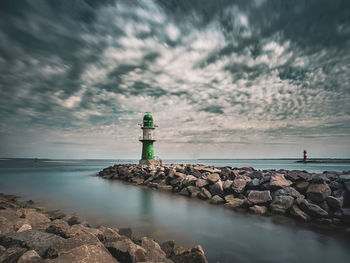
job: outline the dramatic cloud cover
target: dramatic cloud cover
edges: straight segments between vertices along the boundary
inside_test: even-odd
[[[305,147],[312,157],[350,157],[350,1],[332,0],[285,1],[277,0],[215,0],[102,0],[23,1],[1,0],[0,8],[0,156],[7,157],[100,158],[140,158],[141,145],[138,141],[141,131],[138,126],[145,111],[151,111],[159,127],[157,131],[156,154],[164,158],[198,158],[202,157],[241,158],[298,157]]]

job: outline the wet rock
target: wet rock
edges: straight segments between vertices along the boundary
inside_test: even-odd
[[[213,196],[210,200],[210,203],[215,204],[221,204],[225,203],[224,199],[217,195]]]
[[[0,244],[6,247],[14,246],[19,247],[25,247],[31,250],[35,250],[40,256],[44,256],[48,248],[55,243],[64,239],[60,237],[49,233],[36,230],[28,230],[23,232],[16,232],[5,235],[0,237]]]
[[[190,193],[187,188],[183,188],[180,192],[180,195],[186,196],[190,196]]]
[[[66,215],[66,214],[60,210],[52,210],[54,211],[49,211],[45,212],[46,216],[52,221],[58,219],[62,219],[67,216]]]
[[[210,199],[212,196],[210,192],[205,188],[203,187],[198,195],[198,198],[203,199],[203,200]]]
[[[349,192],[350,192],[350,181],[346,181],[345,183],[344,181],[344,186],[346,191]]]
[[[70,237],[72,237],[76,235],[78,233],[83,233],[90,234],[94,236],[100,240],[103,240],[104,236],[102,232],[98,229],[84,226],[85,225],[77,224],[72,226],[71,226],[68,233],[66,235]]]
[[[314,202],[320,202],[324,201],[327,196],[331,195],[331,190],[329,186],[325,184],[310,184],[310,185],[307,190],[307,197]]]
[[[269,190],[259,191],[251,190],[253,191],[250,191],[247,198],[249,199],[247,200],[253,204],[265,204],[271,201],[272,199],[271,195]]]
[[[309,187],[309,183],[307,182],[301,182],[296,185],[296,189],[301,193],[305,194],[308,187]]]
[[[293,196],[285,195],[278,195],[274,197],[270,205],[270,209],[274,212],[276,213],[285,214],[292,206],[294,202],[294,198]]]
[[[74,248],[59,256],[58,258],[46,260],[45,262],[50,263],[91,263],[101,262],[106,263],[117,263],[118,261],[112,257],[110,253],[103,247],[94,245],[84,245]]]
[[[220,181],[220,177],[219,174],[215,173],[211,173],[213,174],[209,174],[207,177],[207,180],[212,183],[216,183],[219,179]]]
[[[342,189],[342,184],[335,181],[332,181],[328,184],[332,191],[340,189]]]
[[[72,225],[79,224],[84,224],[85,222],[80,215],[76,214],[71,216],[70,216],[67,221],[68,224],[72,226]]]
[[[286,179],[283,174],[280,174],[276,173],[275,175],[271,176],[270,183],[269,185],[271,189],[278,189],[286,187],[291,185],[292,183],[291,181]]]
[[[235,198],[233,195],[228,195],[224,197],[224,198],[226,202],[224,206],[231,209],[240,208],[246,206],[247,201],[244,199]]]
[[[181,185],[183,180],[185,179],[181,177],[177,177],[177,178],[170,181],[170,184],[173,186],[180,186]]]
[[[8,249],[0,256],[0,262],[5,263],[17,263],[19,259],[27,250],[24,248],[17,247],[13,247]]]
[[[268,210],[266,206],[263,206],[255,205],[251,207],[249,207],[249,209],[250,211],[256,214],[258,214],[262,215],[266,214]]]
[[[309,201],[305,199],[299,205],[300,209],[302,210],[310,216],[316,218],[328,217],[328,212],[323,209],[319,206],[315,204],[310,203]]]
[[[302,211],[297,205],[293,205],[290,211],[290,215],[295,218],[303,221],[310,221],[310,219],[311,219],[309,215]]]
[[[251,190],[258,190],[260,187],[260,179],[256,178],[253,179],[253,180],[246,185],[246,189]]]
[[[342,174],[344,175],[339,175],[339,176],[336,180],[337,182],[342,183],[347,182],[345,181],[350,181],[350,174]]]
[[[341,221],[347,224],[350,224],[350,208],[342,208],[341,210],[341,214],[340,219]]]
[[[99,230],[102,232],[103,236],[103,242],[113,242],[121,239],[121,236],[119,234],[119,230],[114,228],[107,227],[101,226],[99,226],[98,229]]]
[[[219,179],[217,182],[211,185],[210,185],[209,189],[210,193],[214,196],[215,195],[221,195],[223,192],[223,184],[221,180]]]
[[[158,190],[165,191],[172,191],[173,187],[171,185],[167,185],[159,184],[157,187]]]
[[[190,196],[193,197],[197,197],[197,196],[200,192],[201,191],[200,188],[193,186],[188,186],[187,189],[189,193],[190,191]]]
[[[175,243],[174,240],[171,240],[164,242],[161,244],[160,245],[161,249],[166,253],[166,257],[168,257],[168,258],[172,256],[173,256],[174,252],[173,251],[175,247]]]
[[[46,232],[61,236],[61,237],[66,238],[70,237],[69,236],[69,232],[70,228],[67,222],[61,219],[57,219],[53,221],[52,221],[50,225],[46,230]]]
[[[343,198],[338,198],[331,196],[327,196],[326,199],[326,201],[329,206],[330,207],[335,210],[340,210],[338,209],[342,208],[343,204]]]
[[[148,261],[155,262],[173,262],[166,258],[166,254],[161,248],[159,244],[153,240],[146,237],[142,237],[144,238],[141,238],[141,247],[145,249],[146,252],[145,255]]]
[[[171,258],[174,263],[207,263],[206,257],[202,247],[198,245],[190,250],[183,251],[182,253],[178,253],[174,256]]]
[[[132,182],[138,185],[142,185],[144,183],[144,179],[139,177],[133,177],[131,178],[131,182]]]
[[[140,246],[139,246],[135,244],[129,239],[125,239],[125,240],[107,243],[106,242],[105,246],[114,258],[118,260],[120,262],[131,263],[144,262],[148,261],[146,257],[146,250]]]
[[[35,250],[31,250],[26,252],[19,258],[18,263],[36,263],[43,262],[43,260]]]

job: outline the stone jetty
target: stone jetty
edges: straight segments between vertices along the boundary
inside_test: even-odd
[[[68,215],[59,210],[53,211],[47,211],[41,207],[35,207],[33,201],[19,202],[16,196],[0,194],[0,262],[13,263],[92,263],[134,263],[138,262],[191,263],[207,263],[203,249],[200,245],[190,249],[175,245],[174,241],[168,241],[160,244],[148,237],[137,238],[132,236],[132,230],[127,228],[120,229],[101,226],[97,227],[92,227],[77,214]]]
[[[247,211],[262,215],[284,215],[301,221],[331,226],[337,229],[347,229],[350,233],[350,171],[342,172],[325,172],[321,174],[309,173],[305,171],[289,170],[256,170],[250,167],[235,168],[227,167],[210,167],[202,165],[173,165],[147,166],[131,164],[127,165],[115,165],[104,169],[97,174],[105,179],[120,180],[160,190],[177,193],[183,196],[201,199],[217,205],[222,205],[229,209]]]

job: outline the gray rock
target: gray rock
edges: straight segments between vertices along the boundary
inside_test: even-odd
[[[112,256],[103,246],[91,245],[82,245],[78,247],[76,247],[59,256],[58,258],[45,260],[46,263],[70,263],[74,262],[79,263],[97,262],[110,263],[118,263],[118,261],[112,257]]]
[[[191,175],[187,175],[183,181],[182,182],[183,185],[188,186],[192,185],[192,186],[196,185],[197,178],[195,176]]]
[[[310,203],[309,201],[305,199],[299,205],[300,209],[312,217],[317,218],[326,218],[329,216],[327,211],[326,211],[319,206],[315,204]]]
[[[294,202],[294,198],[293,196],[285,195],[278,195],[274,197],[270,205],[270,209],[274,212],[276,213],[285,214],[292,206]]]
[[[43,262],[43,260],[35,250],[31,250],[26,252],[19,258],[18,263],[36,263]]]
[[[198,195],[198,198],[203,199],[203,200],[210,199],[212,196],[210,192],[205,188],[203,187]]]
[[[224,199],[217,195],[213,196],[210,200],[210,203],[215,204],[221,204],[225,203]]]
[[[144,238],[141,238],[141,247],[145,249],[146,252],[145,255],[148,261],[155,262],[173,262],[166,258],[166,254],[161,248],[159,244],[153,240],[146,237],[142,237]]]
[[[69,225],[82,224],[84,223],[84,221],[80,215],[76,214],[75,214],[71,216],[70,216],[67,221],[67,222]]]
[[[209,188],[210,192],[213,196],[216,195],[221,195],[223,192],[223,184],[221,180],[219,179],[217,182],[211,185],[210,186]]]
[[[227,180],[225,181],[224,181],[223,185],[223,189],[226,191],[230,189],[232,186],[233,181],[231,180]]]
[[[283,174],[282,174],[277,173],[272,176],[271,175],[270,183],[269,185],[271,189],[278,189],[286,187],[291,185],[292,183],[291,181],[286,179]]]
[[[196,196],[200,193],[201,189],[195,186],[188,186],[187,189],[189,193],[190,191],[190,196],[193,197],[198,197]]]
[[[198,245],[190,250],[181,251],[183,252],[181,253],[176,254],[170,259],[172,259],[174,263],[207,263],[206,257],[202,247]]]
[[[248,197],[248,201],[253,204],[265,204],[271,201],[272,199],[271,195],[269,190],[259,191],[255,191],[253,190],[249,192]]]
[[[310,184],[310,186],[308,188],[306,193],[308,198],[314,202],[320,202],[324,201],[327,196],[331,195],[331,190],[329,186],[325,184]]]
[[[64,239],[56,235],[36,230],[26,230],[28,231],[11,233],[0,237],[0,244],[6,247],[14,246],[19,247],[24,247],[31,250],[35,250],[40,256],[44,256],[49,247],[55,243]]]
[[[307,182],[301,182],[296,185],[296,189],[301,193],[305,194],[308,187],[309,187],[309,183]]]
[[[209,184],[209,182],[207,180],[203,179],[198,179],[196,182],[196,186],[201,188],[202,187],[203,187]]]
[[[69,236],[69,234],[68,233],[70,228],[67,222],[63,220],[59,219],[57,219],[53,221],[52,220],[51,224],[46,230],[47,233],[51,233],[57,235],[58,235],[64,238],[68,238]]]
[[[186,196],[190,196],[190,193],[187,188],[183,188],[180,192],[180,195]]]
[[[309,215],[302,211],[297,205],[293,205],[290,211],[290,215],[295,218],[303,221],[310,221],[310,219],[311,219]]]
[[[329,206],[330,207],[335,210],[340,210],[338,209],[342,208],[343,204],[343,198],[338,198],[331,196],[327,196],[326,199],[326,201]]]
[[[266,206],[263,206],[255,205],[251,207],[249,207],[249,209],[250,211],[256,214],[258,214],[262,215],[266,214],[268,210]]]
[[[8,249],[1,255],[0,256],[0,262],[3,263],[17,263],[19,259],[27,250],[24,248],[17,247],[13,247]]]
[[[160,245],[161,249],[166,253],[166,255],[168,258],[172,256],[174,252],[173,251],[175,247],[175,243],[174,240],[171,240],[164,242],[161,244]]]
[[[273,192],[272,195],[273,196],[290,196],[296,199],[302,195],[296,190],[292,187],[286,187],[281,189],[280,189]]]
[[[212,173],[207,176],[207,180],[212,183],[216,183],[219,179],[220,181],[220,175],[217,173]]]
[[[115,259],[116,258],[119,262],[132,263],[140,262],[144,262],[148,261],[146,257],[146,250],[140,246],[134,244],[130,239],[126,239],[124,240],[114,242],[106,243],[105,242],[105,246]],[[95,261],[98,262],[102,262],[100,261]]]
[[[342,174],[344,175],[339,175],[339,177],[335,180],[338,182],[343,183],[347,181],[350,181],[350,174]]]

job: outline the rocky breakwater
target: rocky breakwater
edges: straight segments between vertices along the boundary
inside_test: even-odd
[[[98,175],[106,179],[121,180],[161,190],[174,192],[184,196],[206,200],[213,204],[222,205],[228,209],[241,210],[246,210],[256,214],[267,215],[276,214],[288,216],[302,221],[331,226],[337,228],[350,230],[350,171],[341,173],[337,172],[325,172],[321,174],[309,173],[305,171],[287,170],[256,170],[250,167],[237,168],[225,167],[209,167],[202,165],[172,165],[152,166],[130,165],[115,165],[102,170]]]
[[[96,228],[90,226],[77,214],[67,215],[60,211],[47,211],[41,207],[35,207],[32,201],[26,202],[19,202],[16,196],[0,194],[0,262],[7,263],[43,263],[73,263],[114,263],[118,262],[123,263],[146,262],[187,263],[192,262],[207,263],[205,255],[200,245],[189,250],[182,247],[175,247],[173,240],[160,244],[147,237],[138,238],[132,237],[131,229],[118,229],[101,226]]]

